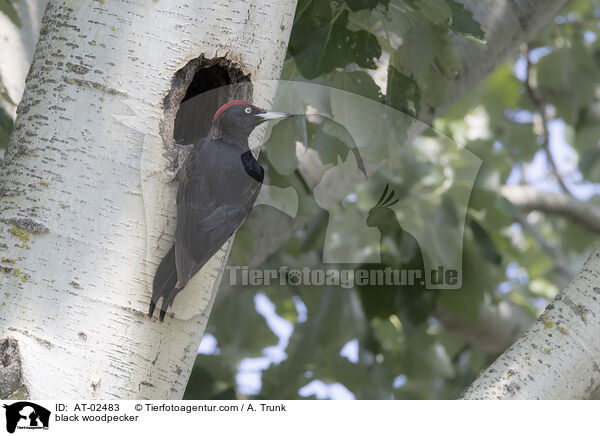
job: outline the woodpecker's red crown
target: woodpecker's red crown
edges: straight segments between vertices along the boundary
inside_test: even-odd
[[[244,106],[250,106],[257,110],[261,110],[258,107],[247,102],[242,100],[232,100],[221,106],[215,113],[213,118],[213,122],[217,120],[222,113],[230,107],[233,106],[243,105]]]

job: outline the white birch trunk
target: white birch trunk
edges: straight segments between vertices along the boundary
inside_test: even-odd
[[[295,11],[295,0],[271,1],[164,0],[149,2],[50,0],[45,14],[39,40],[7,155],[0,173],[0,192],[3,196],[0,212],[0,292],[4,295],[0,313],[0,338],[12,337],[18,343],[25,394],[34,399],[95,398],[99,399],[182,398],[220,279],[229,244],[220,251],[177,298],[175,310],[188,307],[189,319],[167,317],[163,324],[146,316],[150,297],[150,286],[157,263],[172,241],[175,221],[174,195],[177,184],[165,182],[165,145],[162,137],[163,103],[176,72],[201,54],[208,58],[226,55],[255,79],[278,79]],[[275,90],[261,82],[254,88],[254,103],[268,107]]]
[[[465,399],[592,399],[600,387],[600,249],[597,249],[589,258],[575,279],[556,298],[528,331],[475,380],[462,396]]]

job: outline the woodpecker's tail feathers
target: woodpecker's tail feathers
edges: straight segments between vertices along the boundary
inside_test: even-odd
[[[177,282],[177,274],[175,258],[175,246],[173,245],[169,251],[161,261],[155,274],[153,282],[153,291],[148,314],[151,318],[160,298],[163,297],[159,318],[162,323],[167,311],[172,304],[177,294],[181,289],[176,288]]]

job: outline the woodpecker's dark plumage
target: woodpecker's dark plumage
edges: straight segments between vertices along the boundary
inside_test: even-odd
[[[248,215],[256,199],[263,181],[264,171],[254,157],[248,146],[248,137],[255,127],[268,120],[284,118],[292,115],[286,113],[266,111],[241,100],[233,100],[224,105],[215,113],[210,133],[207,137],[194,144],[179,171],[180,184],[177,196],[177,225],[175,242],[161,262],[154,276],[152,300],[148,311],[151,317],[159,299],[163,298],[159,317],[161,321],[177,295],[238,228]]]

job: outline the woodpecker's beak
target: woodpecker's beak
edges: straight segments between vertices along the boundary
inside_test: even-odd
[[[286,118],[293,116],[291,114],[283,112],[267,111],[263,111],[260,113],[256,114],[256,118],[257,116],[261,121],[261,122],[270,120],[274,120]]]

